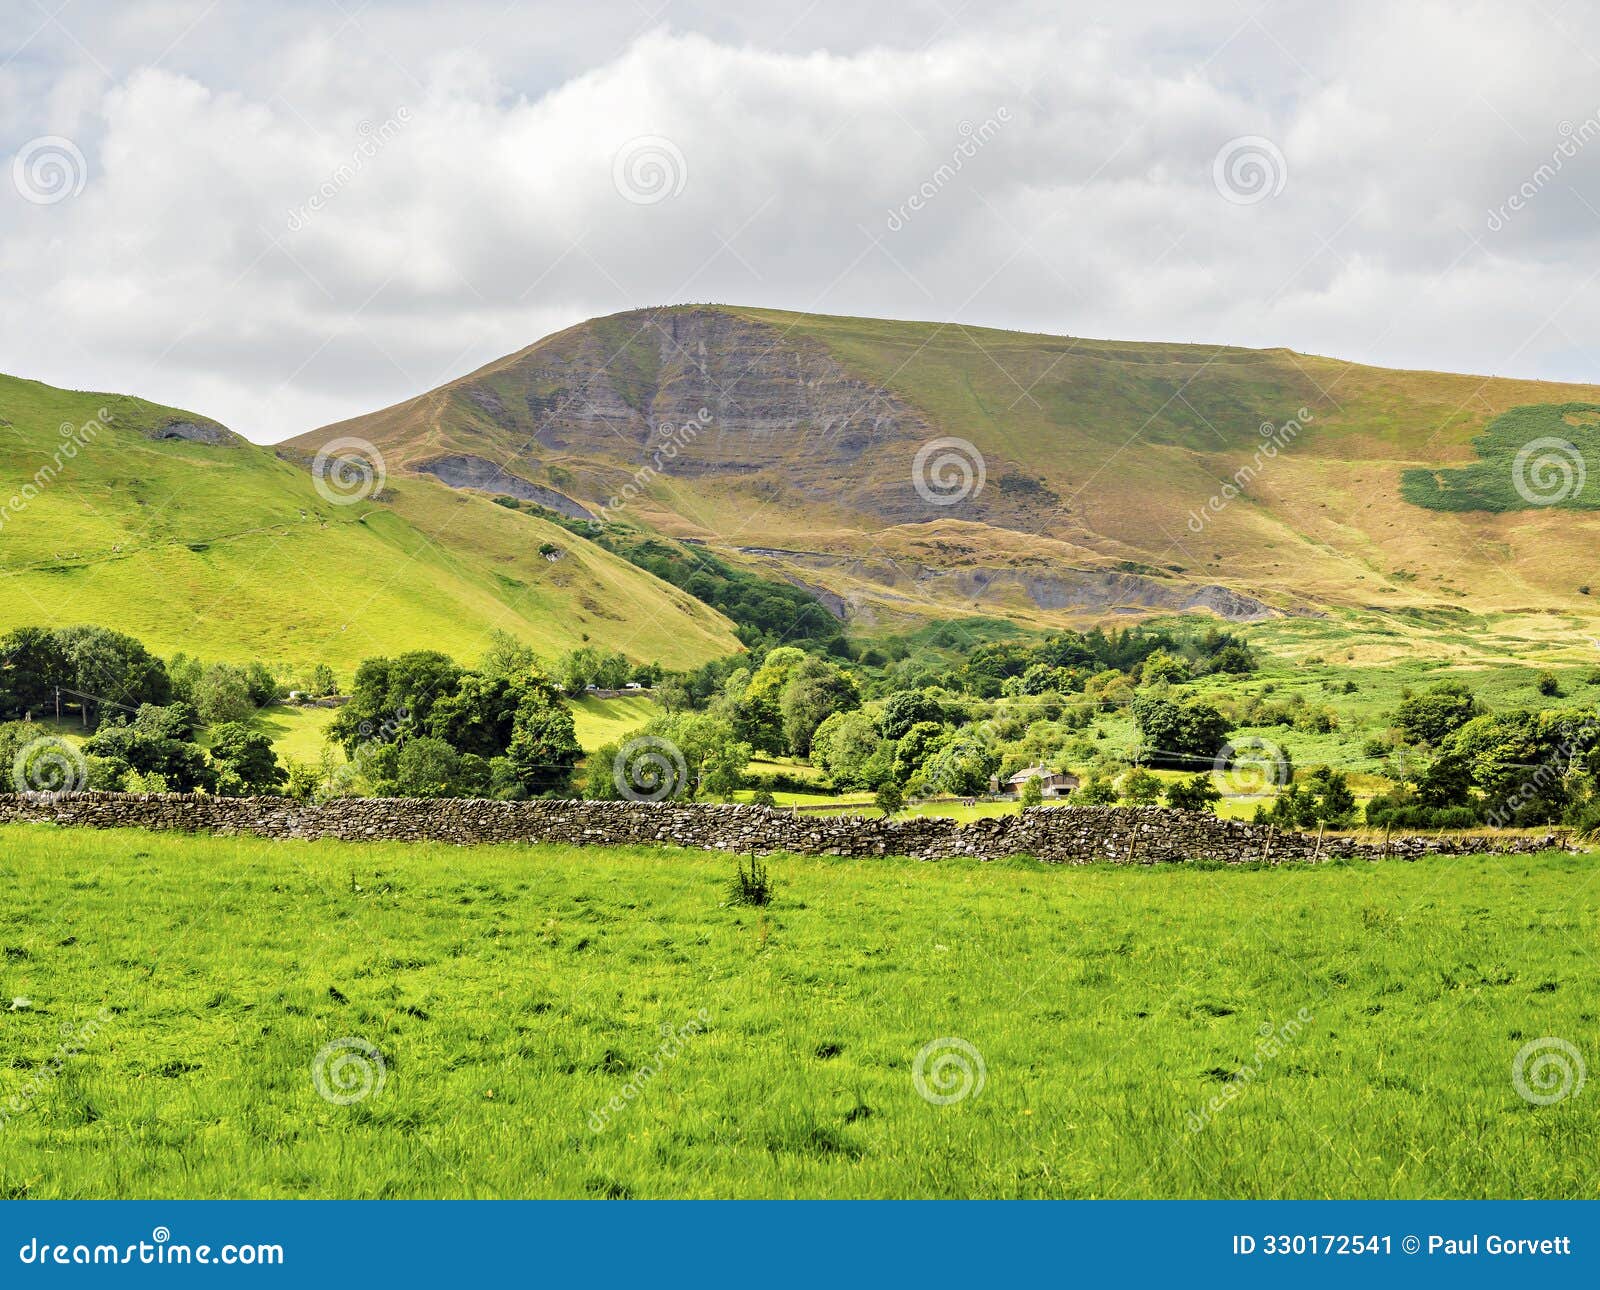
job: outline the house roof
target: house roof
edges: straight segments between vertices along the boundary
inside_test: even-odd
[[[1042,766],[1033,766],[1018,772],[1009,778],[1007,782],[1013,784],[1020,783],[1032,778],[1076,778],[1068,773],[1049,769]]]

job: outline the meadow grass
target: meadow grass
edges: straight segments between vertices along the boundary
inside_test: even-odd
[[[1270,869],[1044,867],[1037,864],[773,857],[776,898],[764,909],[727,904],[734,857],[662,849],[305,843],[13,826],[0,829],[0,861],[10,893],[0,934],[3,1045],[0,1189],[10,1197],[267,1196],[1245,1196],[1596,1196],[1591,1149],[1600,1121],[1593,1087],[1545,1106],[1518,1096],[1511,1067],[1524,1044],[1557,1036],[1595,1059],[1596,857],[1557,855]],[[318,1051],[347,1038],[382,1053],[383,1083],[347,1105],[320,1097],[312,1071]],[[357,1060],[323,1069],[330,1092],[361,1092]],[[57,1074],[63,1024],[80,1028]]]

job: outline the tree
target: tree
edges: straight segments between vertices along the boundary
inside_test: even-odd
[[[215,773],[204,751],[193,740],[195,712],[182,703],[163,708],[147,704],[140,707],[131,723],[124,716],[102,725],[83,747],[85,754],[106,759],[140,775],[158,775],[175,791],[211,790],[215,785]]]
[[[1409,742],[1436,747],[1457,730],[1482,713],[1484,709],[1466,684],[1459,681],[1440,681],[1420,695],[1404,692],[1393,722]]]
[[[928,791],[963,796],[976,796],[986,790],[989,778],[994,774],[999,764],[999,755],[985,747],[981,740],[966,732],[958,732],[955,736],[934,751],[922,765],[920,779]]]
[[[1141,666],[1141,676],[1144,683],[1149,684],[1165,682],[1176,684],[1186,682],[1192,678],[1194,672],[1186,660],[1162,648],[1156,650],[1146,658]]]
[[[1182,768],[1200,763],[1212,763],[1225,742],[1232,726],[1215,707],[1199,702],[1181,705],[1169,699],[1151,695],[1139,695],[1133,700],[1132,711],[1145,747],[1142,760],[1153,766]]]
[[[530,796],[555,795],[568,790],[574,769],[583,752],[576,739],[572,713],[553,693],[535,685],[525,690],[513,719],[511,735],[505,755],[516,784]]]
[[[66,677],[56,682],[73,691],[89,723],[97,722],[107,704],[127,710],[147,705],[162,706],[172,699],[171,682],[162,663],[132,636],[100,627],[79,626],[60,629],[55,633],[65,659]]]
[[[280,766],[270,739],[240,722],[224,722],[211,731],[210,758],[215,771],[216,791],[226,795],[275,794],[288,780],[287,772]]]
[[[880,785],[874,795],[875,804],[885,817],[892,816],[904,808],[904,795],[899,785],[891,780]]]
[[[1123,777],[1120,786],[1122,800],[1129,805],[1139,806],[1156,804],[1160,797],[1162,787],[1160,779],[1141,768],[1134,768]]]
[[[890,695],[880,712],[878,720],[880,734],[886,739],[897,742],[915,725],[922,723],[942,724],[946,717],[944,705],[937,697],[924,690],[916,691],[899,691]]]
[[[937,723],[926,721],[915,724],[896,742],[893,763],[895,779],[901,783],[906,783],[921,770],[924,764],[947,738],[944,728]]]
[[[840,668],[824,660],[809,656],[791,670],[780,694],[779,705],[785,744],[792,755],[803,758],[810,757],[814,733],[825,719],[837,712],[859,708],[860,696],[854,679]]]
[[[308,692],[315,697],[322,697],[338,693],[337,680],[331,668],[327,664],[319,663],[312,670],[307,681]]]
[[[191,700],[202,721],[208,725],[215,724],[246,722],[251,718],[257,706],[252,696],[249,678],[244,669],[225,663],[216,663],[205,669],[191,687]]]
[[[1117,801],[1117,792],[1109,779],[1102,775],[1092,775],[1077,792],[1075,800],[1086,805],[1111,805]]]
[[[55,630],[42,627],[20,627],[0,638],[0,716],[11,715],[20,716],[54,707],[54,686],[62,684],[68,673],[66,653]]]
[[[1165,786],[1164,793],[1167,804],[1174,809],[1197,812],[1212,811],[1222,795],[1209,774],[1197,774],[1184,780],[1170,782]]]
[[[1042,782],[1040,776],[1030,776],[1023,784],[1018,795],[1020,807],[1025,808],[1041,805],[1043,800]]]
[[[349,756],[354,756],[357,748],[365,742],[397,738],[411,729],[425,731],[434,707],[441,699],[455,693],[463,670],[445,655],[436,651],[415,651],[392,658],[377,657],[364,660],[357,669],[349,702],[341,707],[329,727],[329,737],[342,745]]]
[[[813,763],[822,766],[835,786],[848,788],[871,787],[866,772],[868,764],[882,743],[875,718],[862,710],[834,712],[819,725],[813,736],[811,755]]]

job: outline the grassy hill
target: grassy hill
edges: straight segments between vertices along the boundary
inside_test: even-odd
[[[293,439],[301,452],[345,434],[377,442],[394,466],[500,492],[533,490],[555,505],[613,512],[821,591],[863,624],[980,612],[1040,626],[1124,614],[1206,609],[1242,620],[1282,613],[1495,615],[1515,633],[1581,635],[1598,615],[1585,591],[1600,525],[1588,493],[1555,507],[1522,503],[1509,481],[1524,439],[1558,432],[1595,451],[1600,387],[1373,368],[1281,349],[1133,343],[715,306],[686,306],[621,314],[573,327],[415,399]],[[945,436],[969,441],[977,457],[958,446],[938,504],[913,486],[918,450]],[[981,456],[982,488],[963,490],[962,461],[974,479]],[[934,457],[921,472],[935,486]]]
[[[71,392],[0,375],[0,631],[25,623],[95,622],[131,631],[162,654],[181,649],[210,658],[329,664],[346,673],[368,655],[430,646],[476,659],[492,629],[509,630],[550,658],[588,639],[640,659],[689,666],[737,648],[728,620],[674,587],[532,515],[520,514],[423,478],[397,477],[375,498],[347,506],[321,497],[306,469],[198,417],[129,397]]]

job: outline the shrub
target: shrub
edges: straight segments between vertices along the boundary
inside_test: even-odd
[[[748,871],[742,861],[737,863],[735,876],[729,883],[729,904],[748,906],[765,906],[771,903],[773,892],[773,885],[768,869],[752,854]]]
[[[892,816],[904,808],[904,795],[899,785],[892,780],[884,782],[877,790],[874,797],[875,805],[886,816]]]

